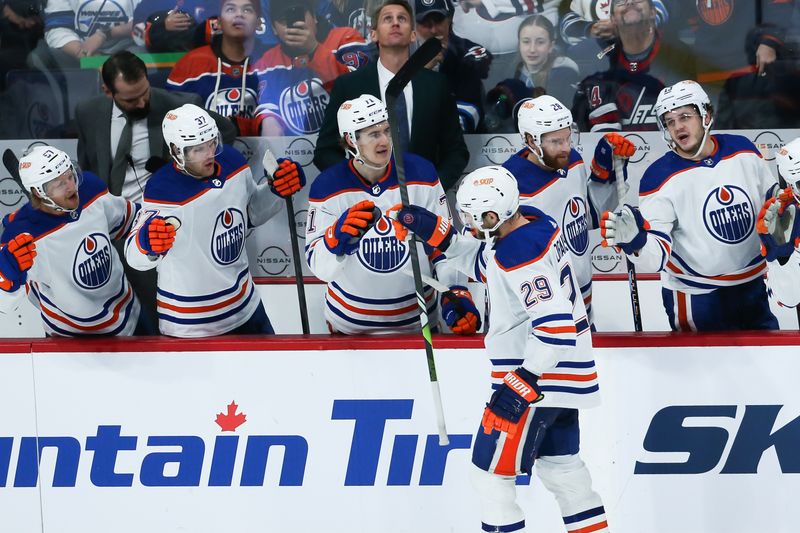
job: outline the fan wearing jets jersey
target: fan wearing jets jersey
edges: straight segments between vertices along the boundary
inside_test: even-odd
[[[84,172],[62,151],[50,146],[36,146],[20,160],[19,173],[23,185],[31,195],[31,200],[4,220],[4,229],[0,242],[0,311],[10,311],[17,307],[27,292],[29,298],[40,310],[43,328],[47,336],[127,335],[155,333],[142,315],[140,323],[140,305],[124,274],[120,259],[110,241],[126,237],[139,206],[109,192],[105,184],[95,174]]]
[[[711,133],[714,116],[708,95],[697,82],[686,80],[661,90],[656,105],[659,127],[670,151],[647,167],[640,183],[638,208],[626,205],[618,213],[604,212],[601,222],[601,232],[607,244],[619,247],[632,262],[646,271],[661,271],[663,305],[674,331],[705,331],[779,328],[777,320],[770,310],[763,276],[767,269],[767,263],[760,253],[760,242],[756,226],[758,213],[765,200],[773,196],[778,186],[759,150],[744,136]]]
[[[491,166],[478,169],[464,177],[455,197],[465,223],[476,237],[440,229],[438,216],[415,204],[398,210],[396,222],[445,254],[453,267],[486,283],[491,304],[489,327],[484,344],[492,365],[492,394],[484,410],[473,446],[471,480],[481,502],[482,532],[538,532],[536,526],[526,527],[525,515],[516,500],[516,475],[536,473],[544,486],[556,497],[567,532],[609,532],[602,500],[592,489],[590,473],[580,456],[580,434],[578,410],[599,404],[599,389],[586,310],[577,290],[567,238],[552,218],[532,207],[524,217],[520,211],[517,181],[506,168]]]
[[[327,169],[317,177],[310,189],[306,241],[306,258],[312,273],[327,283],[324,314],[331,331],[346,334],[379,334],[419,330],[419,308],[416,299],[409,246],[417,245],[423,274],[437,277],[440,282],[451,289],[440,295],[444,320],[450,329],[456,334],[473,334],[480,328],[479,314],[467,289],[440,253],[430,247],[396,239],[390,219],[383,214],[401,201],[387,111],[383,103],[372,95],[362,95],[357,98],[343,102],[338,110],[337,119],[341,141],[350,158]],[[406,152],[403,156],[410,202],[436,213],[444,226],[449,225],[450,217],[445,194],[433,165],[425,159]],[[436,323],[437,298],[433,288],[426,286],[424,293],[432,323]]]
[[[525,147],[506,161],[502,166],[511,172],[517,181],[523,213],[527,205],[537,208],[556,220],[562,229],[573,257],[572,262],[583,299],[591,319],[592,269],[588,230],[599,227],[599,213],[617,206],[617,190],[613,185],[617,177],[613,167],[613,156],[629,157],[636,151],[633,143],[618,133],[608,133],[598,143],[591,166],[587,168],[580,154],[574,148],[578,141],[578,135],[570,110],[552,96],[545,95],[522,102],[518,111],[518,129]]]
[[[142,209],[126,242],[126,257],[132,267],[141,270],[157,268],[157,304],[160,332],[177,337],[202,337],[232,333],[274,333],[253,281],[244,247],[246,231],[265,222],[280,210],[280,197],[296,193],[304,182],[301,166],[285,159],[270,185],[257,185],[244,156],[232,147],[222,145],[216,124],[206,110],[190,103],[168,112],[162,123],[163,136],[172,156],[173,164],[164,166],[151,177],[145,188]]]

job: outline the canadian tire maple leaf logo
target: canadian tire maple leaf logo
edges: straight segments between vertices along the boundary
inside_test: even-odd
[[[246,415],[243,413],[236,414],[236,410],[238,409],[238,405],[233,400],[227,407],[227,414],[218,413],[215,420],[223,432],[228,431],[234,431],[246,421]]]

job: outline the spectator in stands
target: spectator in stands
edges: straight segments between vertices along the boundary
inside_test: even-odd
[[[327,21],[316,16],[315,0],[272,0],[270,7],[270,16],[274,30],[281,43],[266,51],[256,65],[263,88],[260,94],[257,113],[261,134],[267,136],[296,135],[309,135],[319,131],[334,80],[339,76],[362,66],[368,61],[366,53],[367,43],[356,30],[350,27],[331,28]]]
[[[598,40],[585,40],[570,49],[570,55],[577,63],[584,79],[579,83],[573,102],[573,116],[582,131],[611,131],[615,130],[634,131],[657,129],[657,118],[654,113],[655,102],[661,89],[683,79],[694,79],[694,57],[691,51],[680,42],[665,42],[655,24],[656,12],[653,0],[611,0],[611,20],[617,36],[609,46]]]
[[[45,10],[45,38],[29,56],[29,64],[34,68],[46,69],[51,68],[79,68],[81,58],[97,55],[105,55],[130,48],[134,43],[131,36],[133,12],[136,4],[136,0],[122,0],[118,2],[107,2],[89,3],[78,0],[48,0]]]
[[[446,75],[450,89],[455,96],[459,114],[459,120],[465,133],[485,132],[483,122],[484,113],[483,102],[485,94],[482,80],[487,78],[493,57],[483,46],[455,35],[452,31],[452,18],[453,8],[450,0],[416,0],[415,6],[417,38],[421,43],[432,37],[441,39],[443,51],[426,67]]]
[[[169,92],[150,86],[144,62],[132,53],[125,51],[112,55],[102,66],[103,95],[80,103],[76,108],[76,118],[78,130],[78,155],[80,166],[98,175],[107,185],[112,195],[121,196],[130,201],[139,202],[151,173],[170,158],[162,133],[161,123],[167,111],[184,103],[200,103],[200,96]],[[138,295],[144,311],[156,324],[155,297],[155,272],[142,272],[128,268],[126,263],[126,273]],[[235,128],[229,120],[212,112],[224,142],[231,143],[235,137]],[[120,257],[124,256],[119,245]]]
[[[28,54],[35,48],[37,43],[43,36],[43,24],[42,13],[44,9],[45,0],[4,0],[0,13],[0,91],[5,90],[5,83],[6,73],[11,70],[25,68]]]
[[[564,43],[571,46],[579,43],[588,37],[604,41],[613,41],[615,34],[615,28],[610,19],[610,13],[611,1],[572,0],[568,12],[561,17],[560,28],[560,35]],[[656,11],[656,26],[662,28],[669,22],[669,15],[664,0],[653,0],[653,5]]]
[[[133,37],[137,44],[145,47],[150,53],[188,51],[205,44],[210,35],[217,27],[217,19],[209,17],[218,13],[217,4],[214,0],[168,0],[143,0],[136,6],[133,19]]]
[[[30,194],[30,201],[4,219],[0,250],[0,308],[5,312],[15,309],[27,295],[40,312],[44,331],[49,336],[75,336],[153,334],[154,330],[140,314],[140,305],[122,270],[117,252],[111,246],[112,239],[124,239],[128,234],[139,205],[109,194],[105,184],[94,174],[82,171],[63,151],[47,145],[35,147],[21,159],[19,167],[21,181]]]
[[[377,0],[332,0],[329,5],[325,17],[333,27],[353,27],[367,40],[371,29],[371,15],[379,3]],[[318,9],[318,14],[321,14],[320,9]]]
[[[252,58],[259,58],[263,52],[254,35],[260,23],[260,3],[256,0],[222,0],[219,19],[221,34],[214,36],[211,44],[192,50],[178,61],[169,76],[166,86],[166,90],[191,92],[200,95],[204,107],[233,120],[240,136],[252,136],[259,135],[255,117],[258,95],[258,76]]]
[[[712,102],[716,101],[724,83],[729,77],[755,72],[762,77],[776,60],[788,58],[790,51],[786,41],[787,31],[791,27],[794,13],[797,6],[797,0],[758,0],[747,2],[733,2],[726,0],[706,0],[696,3],[697,25],[694,50],[697,61],[697,79],[709,92]],[[750,30],[755,30],[756,51],[754,56],[748,54],[746,40]]]
[[[403,143],[407,142],[407,150],[423,157],[434,164],[445,189],[456,184],[470,157],[459,124],[456,104],[445,77],[438,73],[424,69],[413,77],[398,99],[396,112],[399,117],[407,117],[399,124]],[[373,17],[372,40],[378,44],[380,55],[378,60],[355,72],[338,78],[334,84],[315,151],[314,163],[321,171],[345,159],[345,152],[339,143],[336,112],[344,101],[367,93],[384,100],[387,85],[409,56],[410,45],[415,41],[412,7],[404,0],[389,0],[378,9]]]

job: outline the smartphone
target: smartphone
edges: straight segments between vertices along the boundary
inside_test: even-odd
[[[288,27],[292,27],[296,22],[305,22],[305,8],[300,5],[294,5],[289,7],[285,10],[284,15],[285,22]]]

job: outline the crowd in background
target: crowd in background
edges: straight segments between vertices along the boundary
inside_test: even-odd
[[[427,66],[445,75],[456,100],[463,133],[514,132],[514,105],[525,98],[548,93],[572,108],[581,130],[656,130],[653,103],[660,89],[682,79],[697,79],[709,92],[717,111],[716,127],[727,129],[794,127],[800,117],[800,105],[795,22],[800,15],[796,1],[759,0],[755,2],[650,0],[546,0],[526,3],[476,0],[417,0],[414,6],[417,42],[433,37],[441,38],[445,51]],[[375,61],[378,54],[373,35],[374,0],[126,0],[119,2],[92,0],[6,0],[0,15],[0,89],[5,92],[3,116],[27,115],[0,128],[0,138],[75,137],[74,106],[100,92],[99,83],[92,83],[103,57],[120,50],[168,56],[146,56],[152,86],[199,94],[206,108],[234,120],[240,135],[312,135],[319,132],[334,79]]]

